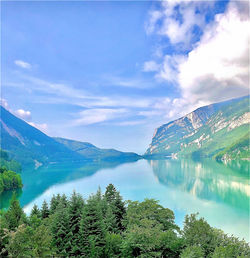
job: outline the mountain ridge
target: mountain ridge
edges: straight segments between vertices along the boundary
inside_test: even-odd
[[[114,160],[121,158],[124,160],[129,159],[139,159],[141,156],[135,153],[131,152],[125,152],[119,151],[115,149],[107,149],[99,148],[92,144],[88,142],[84,142],[58,137],[54,137],[55,140],[60,143],[63,144],[70,149],[84,156],[87,156],[97,161],[110,161]]]
[[[17,117],[0,105],[1,118],[0,116],[0,126],[1,132],[0,143],[1,149],[8,151],[10,155],[24,166],[32,164],[32,162],[36,169],[38,167],[46,164],[68,160],[72,162],[84,161],[101,160],[105,159],[105,160],[109,161],[110,149],[105,154],[105,150],[100,149],[89,143],[86,147],[91,148],[92,151],[91,156],[87,151],[84,155],[78,151],[73,150],[70,146],[59,141],[54,138],[50,137],[36,128],[32,126],[23,120]],[[113,150],[117,155],[112,154],[111,160],[120,158],[133,159],[133,160],[141,158],[140,156],[134,153],[129,154]],[[64,139],[65,141],[70,142],[70,140]],[[100,156],[100,152],[102,153],[102,157]],[[95,155],[99,157],[96,159]]]
[[[153,136],[152,141],[144,156],[145,158],[154,157],[185,157],[190,156],[211,157],[228,146],[224,141],[217,136],[224,132],[224,137],[229,141],[228,144],[234,144],[227,135],[231,135],[234,140],[237,141],[237,135],[233,134],[232,131],[237,132],[239,138],[244,136],[248,130],[247,126],[250,122],[249,109],[249,96],[245,96],[233,99],[201,107],[180,118],[163,125],[157,128]],[[212,144],[218,145],[218,149],[208,146]],[[218,143],[219,142],[223,143],[220,147]]]

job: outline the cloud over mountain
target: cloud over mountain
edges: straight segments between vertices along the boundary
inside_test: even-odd
[[[224,13],[216,14],[213,22],[209,23],[205,26],[197,23],[197,16],[194,12],[197,8],[198,3],[194,2],[184,3],[179,4],[179,1],[175,1],[171,4],[165,3],[162,6],[162,15],[156,17],[163,17],[159,26],[155,25],[155,32],[160,33],[164,37],[168,37],[173,46],[183,41],[188,41],[192,35],[192,26],[197,25],[204,27],[203,34],[197,42],[192,45],[192,49],[182,54],[166,54],[163,58],[160,66],[156,73],[156,77],[160,78],[172,83],[179,88],[181,97],[176,99],[172,100],[172,109],[168,107],[168,112],[170,117],[176,114],[182,114],[182,110],[189,111],[196,107],[219,101],[249,94],[249,44],[250,32],[249,30],[250,24],[248,12],[250,8],[246,2],[230,2],[227,7]],[[174,17],[174,11],[177,5],[183,21],[180,25]],[[187,19],[189,13],[193,13],[191,21]],[[180,38],[178,32],[182,36]]]

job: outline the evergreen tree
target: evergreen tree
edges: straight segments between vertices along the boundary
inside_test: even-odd
[[[106,210],[105,216],[104,220],[105,230],[110,233],[116,233],[117,229],[116,218],[114,213],[113,212],[112,208],[109,205]]]
[[[110,205],[114,203],[116,195],[116,191],[117,193],[116,189],[113,184],[109,184],[106,188],[105,194],[104,195],[108,203],[109,205],[110,203]]]
[[[87,202],[84,206],[83,213],[83,217],[82,217],[80,230],[81,238],[82,253],[86,256],[89,257],[96,255],[95,257],[101,257],[104,253],[105,239],[104,241],[105,235],[104,225],[102,220],[103,216],[101,206],[100,193],[97,193],[97,195],[90,196]]]
[[[19,202],[16,198],[16,194],[14,193],[11,200],[9,209],[8,210],[5,215],[5,218],[8,225],[8,228],[11,230],[13,230],[18,227],[21,223],[25,221],[25,215],[21,207]]]
[[[113,228],[113,232],[115,233],[124,230],[123,221],[126,211],[125,205],[120,194],[116,189],[113,184],[109,184],[106,188],[105,194],[104,197],[106,200],[108,204],[108,206],[110,206],[115,218],[115,224]]]
[[[58,254],[64,256],[69,253],[70,247],[69,240],[70,230],[69,225],[68,212],[64,207],[62,203],[61,202],[58,206],[56,211],[52,218],[51,226],[52,238],[52,243],[53,245],[56,249]]]
[[[80,247],[80,232],[79,234],[80,228],[80,222],[82,217],[82,213],[84,204],[83,198],[78,194],[74,193],[76,192],[74,191],[70,199],[68,207],[68,217],[69,221],[70,235],[68,235],[69,240],[71,248],[71,249],[70,253],[75,256],[79,256],[81,252]]]
[[[56,210],[59,203],[60,197],[58,201],[58,198],[54,195],[53,195],[50,202],[50,214],[54,214]]]
[[[44,219],[48,217],[50,212],[49,213],[49,208],[47,203],[44,199],[43,205],[42,203],[41,214],[42,218]]]
[[[32,209],[31,212],[30,216],[37,216],[39,218],[41,215],[41,213],[37,205],[35,204]]]
[[[199,219],[193,214],[186,216],[183,231],[179,230],[178,226],[174,223],[174,213],[170,210],[163,207],[155,200],[146,199],[142,202],[134,201],[129,201],[126,211],[121,197],[114,187],[110,185],[103,196],[100,189],[85,202],[82,197],[74,192],[69,200],[63,195],[52,196],[53,212],[48,215],[48,204],[44,202],[41,212],[35,204],[30,215],[27,220],[14,194],[11,201],[11,205],[8,211],[0,211],[0,257],[91,257],[169,257],[173,258],[182,257],[220,257],[224,258],[231,257],[250,257],[250,248],[248,243],[233,236],[229,237],[220,230],[211,227],[203,218]],[[119,210],[120,220],[124,229],[122,233],[118,227]]]
[[[67,208],[68,207],[68,203],[69,203],[66,195],[64,194],[63,194],[60,199],[59,203],[61,203],[64,208]]]

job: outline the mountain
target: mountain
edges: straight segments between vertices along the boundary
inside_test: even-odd
[[[123,152],[113,149],[101,149],[88,142],[82,142],[56,137],[55,140],[60,143],[64,145],[71,150],[81,155],[97,161],[108,161],[110,162],[120,160],[137,160],[141,158],[140,156],[135,153],[131,152]]]
[[[47,165],[52,163],[65,162],[77,162],[99,160],[106,159],[106,160],[122,159],[127,160],[131,158],[133,160],[141,158],[136,153],[125,153],[114,150],[102,150],[89,143],[81,143],[59,138],[53,138],[48,136],[24,121],[18,118],[1,106],[0,107],[1,116],[0,119],[0,126],[1,131],[0,144],[1,149],[7,151],[12,158],[24,165],[28,165],[33,164],[37,168],[42,165]],[[74,146],[80,146],[81,150],[80,150]],[[84,145],[85,150],[82,149]]]
[[[227,101],[213,104],[199,108],[192,112],[176,120],[163,125],[156,130],[151,143],[145,154],[145,157],[213,157],[217,157],[217,159],[222,159],[249,158],[249,145],[247,139],[249,139],[249,125],[250,121],[249,102],[249,96],[245,96],[240,98],[234,99]],[[223,151],[228,151],[219,156],[215,156]]]
[[[1,105],[0,109],[1,113],[0,123],[1,129],[1,136],[0,141],[1,149],[8,151],[11,157],[12,157],[23,165],[29,164],[33,163],[37,167],[43,164],[46,164],[50,162],[56,162],[62,160],[78,160],[83,158],[79,154],[75,153],[34,127],[30,125],[24,121],[18,118],[5,109]]]

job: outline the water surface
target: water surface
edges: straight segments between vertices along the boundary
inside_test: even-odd
[[[91,164],[79,164],[65,163],[51,165],[45,168],[41,168],[37,170],[27,170],[22,172],[24,187],[22,193],[20,193],[20,201],[26,212],[30,212],[31,208],[36,202],[40,207],[44,199],[49,201],[53,194],[62,193],[70,196],[74,190],[80,193],[86,198],[90,194],[95,192],[99,186],[104,190],[109,183],[113,183],[120,192],[124,199],[137,200],[141,201],[147,198],[153,198],[158,200],[162,205],[171,209],[175,212],[176,219],[176,223],[181,226],[184,219],[185,214],[195,213],[197,212],[208,221],[209,224],[223,230],[227,233],[249,240],[249,202],[250,190],[248,173],[249,167],[249,162],[233,162],[226,165],[212,160],[195,161],[191,160],[172,160],[141,160],[131,163],[119,164],[115,163]]]

